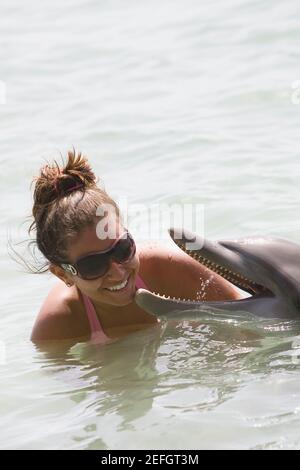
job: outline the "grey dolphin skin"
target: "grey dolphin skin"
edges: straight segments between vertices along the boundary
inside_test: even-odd
[[[177,229],[170,229],[170,234],[175,243],[188,254],[244,291],[248,292],[251,296],[239,300],[225,301],[195,301],[170,298],[141,289],[137,291],[135,301],[143,309],[154,316],[170,319],[198,319],[204,314],[211,311],[235,315],[239,312],[245,312],[264,318],[300,318],[300,246],[287,240],[265,237],[251,237],[238,240],[219,241],[211,242],[190,232]]]

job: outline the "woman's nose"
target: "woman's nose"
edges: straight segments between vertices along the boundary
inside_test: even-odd
[[[121,281],[123,280],[125,276],[126,270],[123,265],[111,259],[109,271],[107,273],[107,277],[109,277],[109,278],[117,281]]]

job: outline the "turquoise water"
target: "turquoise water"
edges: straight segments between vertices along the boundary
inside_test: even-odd
[[[137,333],[106,347],[78,344],[66,355],[44,356],[28,340],[35,315],[54,280],[50,275],[36,276],[23,273],[7,254],[7,238],[12,234],[17,240],[26,238],[25,226],[21,225],[31,208],[30,181],[45,159],[57,158],[73,145],[88,155],[94,169],[114,197],[127,197],[129,204],[179,203],[190,202],[204,205],[204,235],[209,238],[236,237],[253,234],[268,234],[285,237],[300,243],[299,201],[299,128],[300,116],[299,71],[300,7],[299,2],[255,1],[198,2],[129,0],[43,2],[43,6],[32,0],[25,3],[14,0],[2,2],[0,20],[0,92],[0,148],[1,196],[0,201],[1,325],[0,340],[7,356],[0,363],[1,399],[0,447],[13,449],[224,448],[300,448],[300,367],[295,347],[300,330],[299,321],[260,321],[211,317],[202,323],[171,323]],[[146,218],[132,230],[137,238],[145,239]]]

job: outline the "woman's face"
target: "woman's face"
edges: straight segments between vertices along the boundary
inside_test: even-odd
[[[133,258],[126,262],[121,264],[111,259],[108,271],[102,277],[91,280],[84,280],[77,276],[69,275],[73,282],[83,293],[87,295],[93,300],[100,303],[117,306],[124,306],[129,304],[133,301],[136,289],[135,283],[139,269],[139,259],[136,252]],[[87,255],[93,253],[107,250],[111,248],[119,237],[126,231],[117,217],[114,215],[108,216],[107,220],[110,236],[104,239],[99,238],[96,232],[97,223],[85,229],[79,234],[77,239],[71,243],[68,249],[68,257],[71,264],[76,262],[79,258]],[[118,286],[126,281],[127,282],[124,288],[119,289]]]

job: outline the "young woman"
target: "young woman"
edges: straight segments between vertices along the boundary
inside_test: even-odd
[[[180,250],[175,244],[169,248],[160,243],[149,243],[142,246],[136,246],[135,242],[122,223],[117,205],[104,190],[99,188],[96,183],[96,178],[84,156],[69,151],[66,164],[61,168],[57,163],[44,166],[35,180],[33,215],[34,220],[29,231],[36,230],[36,244],[47,261],[46,268],[59,279],[46,298],[36,319],[31,338],[35,342],[69,339],[92,340],[98,342],[104,342],[121,337],[129,333],[156,323],[157,319],[139,308],[134,301],[136,289],[140,287],[163,294],[184,298],[199,299],[199,292],[206,300],[237,299],[239,295],[232,285],[197,262]]]

